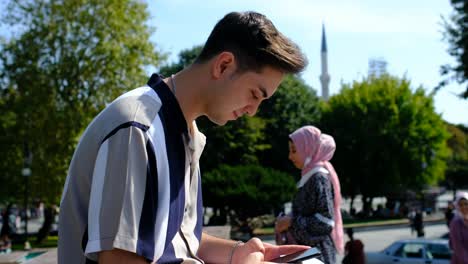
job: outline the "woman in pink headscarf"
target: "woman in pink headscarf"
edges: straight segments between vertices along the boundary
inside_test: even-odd
[[[290,135],[289,148],[289,158],[297,168],[302,169],[302,176],[297,185],[298,191],[293,200],[292,215],[278,218],[276,225],[276,232],[286,234],[283,238],[288,240],[287,243],[294,243],[318,247],[322,253],[324,263],[335,263],[336,252],[343,253],[343,232],[340,208],[341,199],[339,179],[333,167],[329,161],[333,156],[336,146],[334,140],[331,136],[322,133],[318,128],[311,126],[304,126]]]
[[[450,247],[452,248],[453,252],[451,260],[451,264],[464,264],[468,263],[468,192],[460,192],[457,193],[455,202],[456,212],[455,216],[450,223],[450,230],[449,235]]]

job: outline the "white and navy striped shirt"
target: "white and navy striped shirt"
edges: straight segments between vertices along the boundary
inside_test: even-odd
[[[196,256],[201,238],[203,217],[200,172],[198,162],[206,141],[205,136],[198,131],[195,124],[193,136],[188,131],[186,121],[176,99],[168,87],[158,75],[154,74],[150,79],[147,86],[135,89],[119,97],[102,111],[90,124],[80,140],[71,162],[62,197],[59,225],[58,263],[96,263],[98,252],[116,248],[136,253],[153,263],[202,263]]]

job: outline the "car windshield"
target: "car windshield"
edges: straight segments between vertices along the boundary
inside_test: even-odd
[[[409,243],[403,245],[396,251],[394,255],[398,257],[407,258],[423,258],[424,249],[424,245],[417,243]]]
[[[449,245],[441,244],[428,244],[426,247],[428,257],[432,259],[451,259],[451,252],[448,246]]]

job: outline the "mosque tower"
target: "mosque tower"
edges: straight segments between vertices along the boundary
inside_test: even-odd
[[[325,28],[324,24],[322,24],[322,33],[321,54],[321,73],[320,78],[322,89],[322,93],[321,95],[323,100],[327,101],[329,97],[329,88],[330,76],[328,73],[328,69],[327,50]]]

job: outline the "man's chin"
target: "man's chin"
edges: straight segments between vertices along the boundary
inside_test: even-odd
[[[223,120],[217,119],[216,119],[208,117],[209,120],[213,123],[219,126],[223,126],[229,121],[224,119]]]

